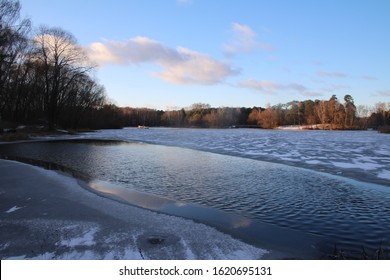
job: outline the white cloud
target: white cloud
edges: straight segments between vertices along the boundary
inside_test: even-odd
[[[331,77],[342,78],[347,77],[347,74],[340,72],[332,72],[321,71],[317,72],[318,75],[322,77]]]
[[[239,53],[249,53],[257,49],[261,49],[269,51],[273,51],[274,49],[272,45],[258,42],[256,40],[256,33],[248,26],[237,23],[233,23],[231,29],[233,34],[233,38],[230,44],[224,46],[225,54],[229,56]]]
[[[320,66],[324,66],[324,62],[323,62],[319,60],[313,60],[312,63],[313,65]]]
[[[303,97],[304,96],[313,97],[319,96],[323,96],[323,94],[319,92],[309,91],[306,91],[302,92]]]
[[[103,44],[98,42],[91,44],[88,49],[89,56],[92,61],[94,61],[100,65],[111,64],[118,64],[123,63],[120,57],[115,55],[114,53],[110,51],[110,49]]]
[[[155,63],[163,69],[159,72],[152,73],[153,75],[173,84],[214,84],[222,82],[226,78],[233,75],[237,75],[239,71],[235,70],[228,64],[217,60],[205,54],[181,47],[173,48],[166,46],[163,44],[145,37],[138,37],[125,41],[106,41],[102,43],[93,43],[87,48],[90,58],[100,65],[111,64],[121,64],[126,65],[146,63]]]
[[[307,91],[307,88],[304,86],[300,84],[296,83],[290,83],[287,87],[288,89],[292,89],[302,93]]]
[[[207,55],[184,48],[180,47],[176,50],[183,58],[177,63],[169,63],[163,62],[165,70],[160,73],[155,74],[164,80],[174,84],[215,84],[220,82],[225,78],[229,76],[238,74],[238,71],[232,69],[229,65],[220,62]]]
[[[261,91],[263,90],[263,86],[262,86],[261,82],[258,81],[253,79],[246,79],[248,80],[243,80],[238,82],[237,86],[240,87],[248,88],[257,90]]]
[[[378,90],[377,92],[379,96],[386,97],[390,97],[390,90]]]
[[[350,86],[338,84],[329,84],[327,85],[321,89],[322,91],[327,92],[333,92],[337,91],[350,89]]]
[[[364,75],[363,74],[362,79],[367,80],[376,80],[376,78],[370,75]]]
[[[279,90],[283,88],[283,86],[276,83],[270,82],[266,80],[259,81],[254,79],[249,79],[245,80],[242,80],[237,83],[237,87],[247,88],[259,91],[266,94],[274,95],[276,94],[274,90]]]
[[[243,80],[238,82],[237,85],[238,87],[247,88],[259,91],[263,93],[275,95],[277,90],[278,91],[288,91],[290,90],[295,91],[303,95],[310,95],[311,97],[311,94],[306,87],[300,84],[296,83],[290,83],[285,85],[268,81],[269,80],[264,80],[260,81],[253,79],[246,79],[248,80]]]

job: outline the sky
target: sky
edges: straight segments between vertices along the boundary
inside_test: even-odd
[[[355,104],[373,106],[379,102],[390,102],[390,0],[332,0],[316,1],[306,0],[169,0],[20,0],[22,7],[22,16],[31,18],[35,28],[40,26],[59,27],[73,34],[96,66],[94,76],[106,89],[108,97],[118,106],[145,107],[163,110],[188,107],[194,103],[205,103],[215,107],[240,107],[267,106],[297,100],[317,99],[326,100],[335,94],[341,102],[347,93],[354,98]]]

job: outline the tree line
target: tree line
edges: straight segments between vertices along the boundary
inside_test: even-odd
[[[5,121],[32,124],[42,124],[53,130],[57,126],[76,128],[82,126],[88,126],[94,123],[97,118],[101,120],[100,127],[112,126],[111,122],[104,119],[108,117],[115,117],[119,112],[107,100],[105,89],[93,77],[93,65],[89,61],[82,47],[78,45],[75,37],[70,33],[59,28],[42,26],[33,34],[31,21],[20,17],[21,6],[18,0],[0,0],[0,121]]]
[[[200,103],[196,103],[187,108],[176,109],[163,111],[145,108],[121,108],[123,116],[123,126],[135,126],[139,125],[148,126],[187,127],[212,128],[243,127],[247,127],[271,129],[280,126],[301,126],[311,129],[366,129],[370,128],[377,129],[381,127],[390,125],[390,103],[378,103],[375,107],[363,106],[365,105],[355,106],[354,101],[351,95],[344,96],[344,102],[340,102],[334,94],[329,100],[318,100],[292,101],[285,104],[279,104],[265,108],[259,107],[248,108],[242,107],[225,107],[213,108],[208,104]]]
[[[336,96],[332,95],[329,100],[318,100],[292,101],[285,104],[279,104],[265,109],[261,108],[255,110],[249,115],[249,119],[255,121],[263,128],[274,128],[278,126],[295,125],[304,126],[308,128],[331,129],[359,129],[376,128],[390,124],[390,103],[379,103],[373,108],[363,105],[355,106],[353,97],[347,93],[341,102]]]
[[[245,127],[274,128],[278,126],[293,125],[314,126],[323,129],[356,129],[379,128],[390,124],[390,103],[378,103],[375,108],[364,106],[355,106],[352,95],[345,95],[341,101],[333,94],[329,100],[317,100],[293,101],[268,107],[238,108],[227,107],[213,108],[208,104],[197,103],[187,108],[164,110],[157,110],[145,108],[121,108],[109,102],[103,85],[99,84],[94,77],[94,68],[83,49],[72,34],[59,28],[41,26],[36,32],[32,32],[32,21],[20,17],[21,6],[18,0],[0,0],[0,124],[5,122],[29,124],[41,124],[49,129],[62,128],[90,128],[94,129],[107,128],[120,128],[126,126],[202,127],[206,128]]]

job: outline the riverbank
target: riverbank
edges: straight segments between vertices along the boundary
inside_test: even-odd
[[[185,219],[157,213],[114,201],[89,192],[81,187],[76,179],[63,174],[12,161],[0,160],[0,202],[1,207],[0,220],[0,259],[250,259],[273,258],[269,251],[249,245],[207,226]]]
[[[16,126],[14,125],[9,128],[4,128],[0,124],[0,142],[13,142],[17,141],[30,140],[39,137],[46,137],[50,136],[57,137],[63,135],[75,135],[79,133],[91,132],[95,132],[95,130],[89,129],[68,130],[60,129],[50,130],[44,126],[23,126],[25,125]]]

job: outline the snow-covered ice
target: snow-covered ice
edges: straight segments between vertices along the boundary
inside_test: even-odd
[[[21,206],[21,207],[16,206],[14,206],[12,207],[6,211],[4,212],[8,214],[16,211],[25,207]]]
[[[141,183],[135,181],[134,172],[142,175],[151,166],[158,168],[146,174],[157,174],[162,181],[166,182],[177,176],[160,176],[169,174],[163,167],[168,165],[174,170],[181,167],[172,167],[175,163],[166,146],[173,146],[190,149],[194,154],[187,157],[198,163],[193,174],[209,174],[214,176],[202,176],[194,183],[214,177],[211,181],[202,181],[203,185],[214,187],[206,191],[196,188],[196,203],[204,202],[202,195],[212,197],[210,191],[229,196],[229,186],[261,186],[278,185],[267,196],[265,202],[251,208],[260,220],[292,228],[302,220],[302,225],[312,230],[311,222],[316,221],[332,236],[339,236],[342,231],[349,239],[354,234],[357,241],[365,239],[359,237],[360,230],[370,236],[388,236],[388,191],[390,184],[390,145],[389,136],[370,131],[287,131],[235,129],[204,130],[200,129],[172,129],[152,128],[148,130],[127,129],[119,130],[106,130],[72,136],[65,135],[57,138],[96,139],[123,140],[131,142],[156,144],[148,147],[162,155],[161,160],[155,166],[147,162],[137,169],[137,165],[127,166],[128,155],[118,153],[121,147],[106,148],[106,153],[100,154],[103,160],[124,156],[126,164],[125,174],[130,176],[131,180],[123,180],[115,173],[118,168],[105,165],[94,174],[102,176],[102,180],[107,180],[107,174],[114,174],[118,180],[112,182],[132,187]],[[123,242],[125,238],[130,245],[117,252],[112,248],[100,253],[100,258],[124,258],[127,253],[135,258],[161,258],[163,252],[164,256],[180,256],[180,258],[234,258],[245,255],[252,259],[254,255],[249,247],[242,251],[243,246],[226,248],[224,242],[208,245],[214,250],[207,252],[195,242],[199,239],[187,228],[185,220],[162,224],[150,216],[152,223],[165,230],[156,232],[154,228],[147,225],[137,227],[145,230],[129,233],[110,234],[110,241],[105,240],[104,244]],[[81,228],[77,236],[70,237],[65,234],[57,244],[70,248],[66,242],[74,242],[75,246],[69,250],[81,258],[90,256],[91,248],[101,244],[97,239],[103,240],[99,232],[104,231],[99,223],[90,226],[100,229],[94,233]],[[174,252],[169,248],[158,250],[148,244],[148,237],[157,235],[164,236],[169,244],[176,244]],[[242,211],[251,206],[251,201],[239,200],[236,193],[227,208]],[[224,180],[213,173],[214,165],[222,166],[220,171],[226,172],[230,185],[223,184]],[[150,193],[170,197],[164,193],[159,193],[163,186],[156,184],[148,184]],[[96,162],[101,162],[99,156],[102,147],[90,145],[91,154],[96,155]],[[272,176],[267,173],[261,174],[261,165],[279,171]],[[245,196],[246,192],[240,190],[238,195],[242,195],[248,198],[261,197],[265,192]],[[277,202],[283,194],[287,199],[284,204],[272,204],[273,199]],[[218,208],[220,198],[216,197],[209,206]],[[174,225],[181,224],[180,230],[167,229],[167,224]],[[97,243],[90,246],[77,244],[83,241]],[[78,155],[86,149],[82,144],[73,146],[80,148]],[[192,172],[185,166],[193,166],[192,162],[181,166],[187,171]],[[204,240],[225,240],[208,236]],[[51,173],[46,175],[56,180],[56,173]],[[146,247],[145,251],[139,252],[140,244]],[[45,210],[45,217],[51,217],[52,213]],[[69,193],[74,194],[76,188],[68,188]],[[46,203],[51,202],[49,198],[39,200]],[[175,149],[181,154],[188,149]],[[16,201],[5,210],[22,202]],[[77,251],[83,246],[85,255]],[[353,222],[355,229],[348,225],[349,220]],[[268,162],[281,163],[285,165],[273,165]],[[176,179],[172,185],[181,186]],[[141,223],[136,216],[132,222]],[[311,173],[301,168],[317,171]],[[240,176],[247,173],[244,181]],[[284,211],[286,215],[274,214]],[[141,153],[143,159],[147,160],[146,155]],[[291,166],[300,167],[291,171]],[[195,150],[215,153],[201,153]],[[89,205],[96,210],[97,205]],[[16,210],[15,214],[25,212]],[[228,166],[237,166],[230,170]],[[371,226],[374,230],[365,230]],[[210,233],[208,229],[202,233]],[[214,154],[233,156],[227,157]],[[47,147],[45,142],[42,146]]]
[[[158,213],[121,203],[99,196],[84,189],[80,186],[76,179],[51,171],[16,162],[0,160],[1,180],[0,191],[5,192],[0,198],[0,204],[3,209],[18,210],[18,206],[7,206],[7,204],[27,200],[29,211],[16,211],[12,218],[5,210],[0,213],[1,238],[0,243],[0,259],[259,259],[265,256],[268,251],[240,241],[227,234],[221,232],[216,229],[190,220]],[[161,242],[153,242],[153,238],[158,238]],[[43,195],[47,200],[42,200]]]
[[[346,170],[354,169],[353,173],[349,172],[348,176],[367,180],[386,179],[383,175],[384,170],[389,169],[390,163],[390,136],[372,131],[307,131],[236,129],[188,129],[154,128],[143,130],[129,128],[120,130],[104,130],[72,136],[60,136],[64,139],[78,138],[111,139],[142,142],[182,147],[218,153],[289,164],[331,173],[339,174]]]
[[[382,170],[378,175],[378,177],[385,179],[386,179],[390,180],[390,170]]]

